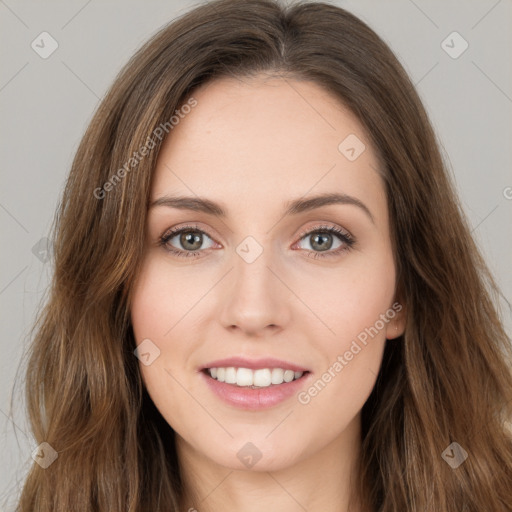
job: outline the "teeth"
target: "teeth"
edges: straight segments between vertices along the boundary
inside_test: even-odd
[[[237,380],[236,373],[236,369],[233,367],[227,367],[225,371],[225,382],[229,384],[235,384]]]
[[[259,369],[254,371],[254,386],[259,387],[267,387],[271,385],[272,381],[272,373],[270,369]]]
[[[284,370],[280,368],[274,368],[272,371],[271,379],[271,383],[274,384],[280,384],[283,382]]]
[[[220,368],[212,368],[208,369],[209,375],[220,382],[225,382],[229,384],[234,384],[241,387],[250,387],[254,388],[263,387],[268,387],[271,385],[276,385],[293,381],[302,377],[303,372],[295,372],[292,370],[286,370],[279,368],[268,369],[270,368],[253,370],[245,368],[226,367],[226,368],[218,367]]]
[[[238,368],[237,370],[236,377],[236,381],[237,385],[242,386],[252,386],[254,383],[254,376],[252,371],[248,369],[244,368]]]

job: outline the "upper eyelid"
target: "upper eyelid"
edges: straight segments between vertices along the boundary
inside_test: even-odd
[[[318,231],[333,229],[338,229],[346,234],[349,238],[353,239],[354,238],[350,231],[343,227],[335,225],[329,225],[324,221],[319,225],[313,226],[313,227],[301,230],[296,236],[300,240],[306,236]],[[166,230],[160,237],[162,239],[166,238],[171,239],[182,231],[190,230],[191,231],[199,231],[207,235],[211,239],[216,242],[215,237],[209,233],[207,229],[191,224],[188,225],[180,226]],[[339,234],[335,233],[333,234],[336,236]]]
[[[189,230],[190,231],[199,231],[205,234],[211,238],[215,238],[205,229],[192,225],[185,225],[181,226],[167,229],[161,236],[161,238],[173,237],[183,231]]]
[[[353,238],[353,235],[345,228],[340,226],[334,225],[328,225],[324,224],[303,230],[297,235],[301,238],[305,236],[318,231],[331,230],[338,230],[347,235],[348,237]]]

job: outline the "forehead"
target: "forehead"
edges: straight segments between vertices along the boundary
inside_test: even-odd
[[[226,204],[236,204],[247,209],[253,201],[255,206],[275,202],[281,203],[291,197],[299,197],[309,193],[338,192],[353,195],[372,203],[385,201],[383,185],[377,172],[378,162],[374,151],[360,122],[337,98],[316,83],[289,79],[256,77],[252,78],[222,78],[203,85],[192,94],[198,104],[176,124],[163,144],[158,160],[153,183],[152,200],[168,193],[205,196]],[[344,140],[358,140],[366,147],[359,157],[352,161],[339,149]]]

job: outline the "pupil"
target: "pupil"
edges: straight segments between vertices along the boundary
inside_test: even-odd
[[[192,250],[197,250],[201,247],[202,243],[202,235],[195,235],[191,232],[185,232],[181,234],[180,241],[181,242],[183,247]],[[189,243],[194,245],[194,241],[195,242],[195,246],[191,247],[186,247]]]
[[[330,249],[332,245],[332,235],[323,233],[325,234],[317,234],[313,235],[313,238],[312,247],[321,250],[321,251]],[[325,244],[323,245],[322,246],[322,242],[327,242],[325,241],[329,242],[326,248]]]

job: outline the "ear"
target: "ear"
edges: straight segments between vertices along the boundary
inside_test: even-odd
[[[392,305],[388,310],[386,316],[390,319],[387,325],[386,330],[386,339],[391,340],[403,335],[405,330],[406,316],[406,308],[404,304],[399,300],[395,300]]]

